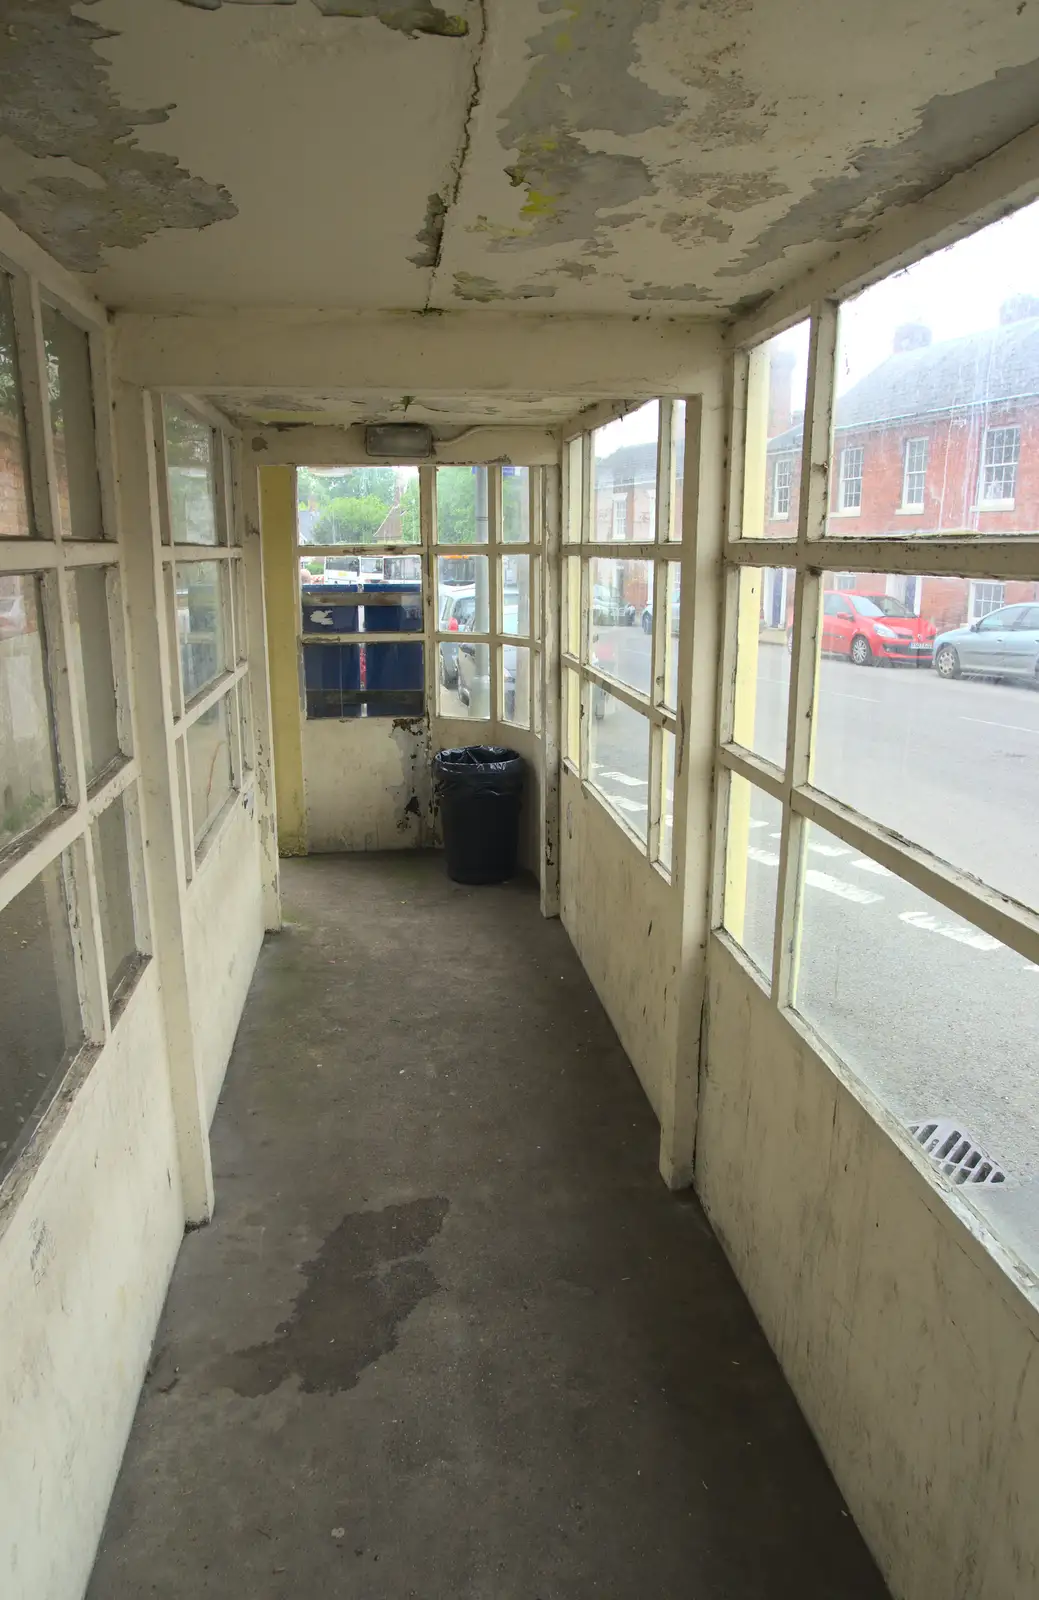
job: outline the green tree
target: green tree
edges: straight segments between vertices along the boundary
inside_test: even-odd
[[[394,502],[396,491],[396,475],[393,467],[346,467],[336,472],[320,472],[304,467],[297,469],[297,499],[301,509],[314,508],[322,512],[334,501],[342,499],[377,499],[387,510]]]
[[[476,542],[476,498],[478,471],[487,471],[466,466],[438,468],[436,480],[437,508],[437,541],[445,544],[467,544]]]
[[[314,542],[320,544],[371,543],[387,516],[389,506],[374,494],[362,497],[344,496],[329,501],[315,524],[312,537]]]
[[[400,502],[401,520],[401,538],[403,542],[418,544],[420,539],[420,502],[419,483],[417,477],[409,477]]]

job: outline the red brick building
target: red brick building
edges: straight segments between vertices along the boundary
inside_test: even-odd
[[[937,344],[921,322],[896,328],[891,354],[837,399],[831,468],[828,531],[841,537],[891,537],[1039,533],[1039,299],[1019,295],[1003,305],[998,326]],[[827,586],[894,595],[942,629],[973,620],[1006,603],[1039,597],[1039,585],[866,574],[830,574]],[[776,359],[772,365],[766,475],[765,535],[790,538],[797,519],[802,422],[789,416],[791,365]],[[779,623],[788,603],[784,584],[772,581],[764,596],[765,621]]]

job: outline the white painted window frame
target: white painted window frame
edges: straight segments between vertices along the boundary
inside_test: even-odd
[[[181,801],[185,875],[191,883],[251,780],[254,736],[250,686],[245,603],[246,589],[243,561],[243,495],[241,491],[240,442],[221,413],[197,396],[153,394],[152,398],[159,513],[159,528],[155,554],[159,569],[159,593],[164,597],[168,638],[174,745]],[[198,545],[172,542],[165,422],[167,402],[187,410],[211,428],[214,456],[214,485],[217,544]],[[224,660],[222,672],[188,701],[185,696],[176,614],[176,565],[209,561],[219,566]],[[229,797],[196,837],[187,751],[187,731],[206,713],[221,701],[226,701],[232,782]]]
[[[564,615],[568,605],[566,578],[568,558],[577,558],[580,586],[578,653],[565,647],[573,643],[563,632],[561,654],[563,684],[576,682],[580,695],[579,754],[577,762],[566,750],[566,711],[563,707],[563,766],[580,780],[583,790],[601,804],[635,847],[668,882],[673,882],[673,868],[661,858],[666,738],[678,739],[678,710],[667,705],[670,614],[668,587],[669,566],[674,568],[681,582],[682,544],[671,537],[675,481],[673,418],[675,400],[660,398],[653,541],[596,539],[593,428],[564,439],[562,507],[570,506],[571,479],[578,454],[572,445],[580,438],[581,488],[577,539],[567,527],[562,548],[564,568],[561,599]],[[653,565],[653,620],[651,640],[650,694],[643,695],[591,664],[592,562],[597,558],[652,561]],[[644,841],[591,779],[589,745],[593,693],[599,688],[647,719],[649,736],[647,837]],[[672,772],[678,773],[672,744]],[[669,649],[678,650],[677,637]]]
[[[855,538],[827,531],[839,300],[826,298],[812,304],[808,386],[798,522],[794,539],[742,538],[739,522],[746,445],[744,435],[748,373],[753,345],[737,346],[734,351],[726,516],[723,650],[720,682],[710,923],[713,930],[799,1035],[812,1039],[825,1059],[836,1061],[853,1082],[861,1080],[828,1041],[793,1008],[803,898],[807,824],[817,825],[1034,964],[1039,965],[1039,913],[977,880],[951,863],[817,789],[811,782],[811,743],[816,707],[824,571],[884,572],[912,576],[945,575],[992,581],[1035,580],[1039,574],[1039,536],[986,534],[955,537]],[[783,768],[734,742],[731,736],[737,690],[736,649],[740,571],[766,563],[795,571],[794,619],[785,760]],[[771,980],[766,980],[723,927],[730,782],[736,774],[778,801],[783,809]],[[909,1155],[909,1135],[881,1108],[877,1119]],[[762,328],[754,344],[781,330]]]
[[[903,445],[903,472],[901,501],[899,509],[905,512],[921,512],[925,509],[926,497],[926,476],[929,452],[929,437],[925,435],[907,438]],[[912,465],[915,450],[922,446],[922,462],[917,466]],[[919,494],[914,495],[911,484],[911,479],[919,479]]]
[[[791,512],[794,454],[784,453],[775,457],[773,467],[771,520],[788,520]],[[781,480],[780,473],[781,468],[785,469],[785,478]],[[785,494],[785,504],[781,504],[781,498]]]
[[[998,580],[971,580],[969,591],[968,621],[972,624],[990,614],[1003,608],[1006,603],[1005,596],[1005,584]],[[992,605],[979,606],[983,590],[998,588],[999,596]]]
[[[986,427],[982,441],[978,496],[978,510],[1007,510],[1015,508],[1017,475],[1020,462],[1021,428],[1017,423]],[[987,491],[990,472],[1003,471],[1008,467],[1012,469],[1012,491],[1010,495],[989,495]],[[1014,434],[1013,457],[996,461],[990,460],[990,456],[995,453],[995,443],[997,436]]]
[[[140,770],[134,735],[133,691],[129,671],[123,550],[117,506],[108,332],[102,308],[42,281],[6,255],[0,267],[10,280],[35,536],[0,540],[0,573],[39,579],[45,642],[44,668],[48,684],[61,797],[57,808],[0,852],[0,912],[54,863],[59,863],[67,906],[83,1037],[56,1066],[36,1109],[4,1156],[0,1200],[20,1186],[49,1111],[71,1080],[80,1081],[117,1028],[153,952],[140,803]],[[63,536],[48,398],[48,367],[41,321],[45,303],[87,334],[94,415],[94,439],[104,538],[93,542]],[[90,568],[105,571],[117,731],[121,752],[88,783],[82,708],[84,663],[74,641],[75,575]],[[105,964],[93,827],[111,805],[123,803],[137,961],[110,994]]]
[[[861,514],[864,478],[865,450],[863,445],[852,445],[841,448],[839,462],[838,501],[836,514],[842,516],[856,516]],[[854,483],[858,485],[858,497],[854,504],[848,503],[849,486]],[[857,458],[857,471],[853,473],[849,471],[849,464],[852,458]]]

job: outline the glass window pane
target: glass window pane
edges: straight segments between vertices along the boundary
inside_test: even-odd
[[[531,558],[527,555],[509,555],[503,554],[501,558],[502,590],[501,629],[502,634],[524,637],[528,636],[530,632],[531,592]]]
[[[424,709],[424,646],[420,643],[308,643],[304,645],[307,718],[400,717],[422,716]]]
[[[581,568],[580,557],[573,556],[565,558],[563,572],[562,647],[564,652],[578,658],[580,654],[580,586]]]
[[[532,675],[531,682],[532,691],[533,729],[534,733],[540,736],[542,732],[542,664],[541,651],[534,649],[531,668]]]
[[[502,692],[502,715],[505,722],[524,728],[530,727],[530,651],[526,646],[506,645],[501,647]]]
[[[96,540],[104,538],[96,449],[95,420],[88,334],[46,303],[42,308],[42,323],[47,360],[51,421],[62,533],[66,537]]]
[[[470,642],[463,639],[458,644],[442,642],[439,646],[439,711],[441,716],[486,720],[491,716],[490,672],[490,645]]]
[[[60,803],[50,704],[45,667],[45,648],[39,580],[32,577],[0,575],[0,849],[42,819]]]
[[[530,475],[529,468],[505,465],[502,469],[501,491],[502,499],[502,540],[506,543],[529,543],[531,538],[530,519]]]
[[[386,466],[315,468],[300,467],[297,471],[297,520],[300,545],[419,544],[420,540],[420,503],[418,467]]]
[[[723,925],[767,980],[771,981],[783,809],[777,801],[736,773],[730,773],[723,913]]]
[[[232,562],[235,603],[235,654],[238,661],[246,660],[248,656],[248,618],[245,569],[243,559],[237,559]]]
[[[733,740],[781,767],[785,767],[795,575],[792,569],[742,567],[738,576],[737,661],[732,734]]]
[[[666,569],[666,597],[667,623],[663,640],[663,704],[672,711],[677,711],[678,699],[678,672],[681,572],[679,562],[669,562]]]
[[[665,537],[671,540],[681,541],[683,532],[683,509],[686,419],[686,400],[676,400],[672,406],[671,506],[670,521]]]
[[[839,325],[828,532],[837,536],[890,537],[976,533],[1001,535],[1039,532],[1039,466],[1028,444],[1029,420],[1034,402],[1039,299],[1021,288],[1032,283],[1039,236],[1039,207],[1034,203],[885,279],[842,306]]]
[[[485,554],[462,557],[437,556],[437,589],[438,629],[442,632],[461,632],[488,633],[490,625],[489,586],[489,559]]]
[[[113,998],[136,964],[137,958],[137,942],[134,919],[126,811],[123,796],[119,796],[102,814],[93,826],[94,860],[103,942],[103,951],[109,998]]]
[[[222,579],[220,562],[176,563],[176,611],[185,701],[191,700],[226,669],[221,592]]]
[[[646,840],[648,829],[649,759],[649,723],[647,718],[598,685],[592,683],[590,690],[592,717],[589,733],[589,782],[642,840]]]
[[[749,359],[745,439],[744,490],[740,535],[745,538],[764,537],[792,538],[796,534],[810,326],[807,320],[752,349]]]
[[[589,536],[596,540],[654,541],[655,537],[655,514],[659,401],[652,400],[635,411],[593,431],[594,523]]]
[[[579,436],[566,444],[567,460],[567,501],[565,512],[563,535],[566,542],[579,542],[581,538],[583,483],[583,453],[584,441],[583,436]]]
[[[37,1123],[54,1092],[56,1075],[82,1040],[83,1034],[63,877],[63,866],[60,860],[50,865],[0,912],[0,1055],[0,1170],[9,1164],[24,1138]]]
[[[489,469],[485,466],[452,466],[436,468],[437,541],[443,544],[486,544],[489,539]]]
[[[194,832],[194,842],[197,846],[232,792],[233,785],[230,748],[227,697],[209,708],[189,727],[185,735]]]
[[[531,586],[530,593],[531,619],[531,632],[535,643],[540,643],[542,635],[542,613],[541,590],[542,557],[537,553],[531,559]]]
[[[214,545],[219,542],[216,509],[214,466],[214,429],[174,400],[168,399],[164,403],[165,435],[172,541],[176,544]]]
[[[962,1194],[985,1212],[1006,1240],[1008,1233],[1033,1268],[1039,1266],[1039,1208],[1035,1204],[1039,1149],[1039,1098],[1036,1094],[1035,1040],[1039,1032],[1039,986],[1035,969],[1023,958],[820,828],[809,826],[796,1008],[906,1126],[946,1120],[1006,1173],[1006,1184],[964,1183]]]
[[[113,601],[118,604],[118,575],[115,568],[78,568],[73,577],[74,611],[74,630],[80,650],[81,680],[78,685],[80,723],[88,785],[122,754],[118,730],[109,605],[109,583],[113,588]]]
[[[580,765],[581,682],[577,671],[564,667],[562,678],[563,710],[563,755],[579,771]]]
[[[672,870],[674,813],[674,785],[675,735],[666,729],[663,732],[662,771],[659,858],[666,870]]]
[[[423,628],[421,556],[370,557],[378,571],[365,571],[369,558],[303,556],[299,559],[303,633],[307,634],[421,632]],[[361,559],[362,571],[345,570],[347,563]]]
[[[0,538],[27,537],[34,532],[27,468],[27,451],[10,282],[6,274],[0,273]]]
[[[592,664],[622,683],[647,695],[651,686],[651,649],[654,563],[647,560],[596,559],[591,561]]]
[[[1039,581],[984,585],[963,578],[874,574],[825,574],[814,753],[813,782],[820,788],[1013,897],[1039,910],[1039,833],[1036,829],[1036,774],[1039,769],[1039,698],[1021,689],[1039,687]]]

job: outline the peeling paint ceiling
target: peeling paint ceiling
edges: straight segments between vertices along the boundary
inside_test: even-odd
[[[437,430],[507,423],[551,427],[574,417],[586,403],[579,396],[541,395],[517,392],[489,395],[400,395],[367,391],[294,389],[290,392],[264,394],[242,390],[207,391],[206,397],[239,424],[294,425],[316,424],[346,426],[358,423],[402,421],[427,423]]]
[[[433,311],[455,308],[719,316],[778,287],[892,207],[910,201],[1027,128],[1039,113],[1039,4],[1017,0],[876,0],[868,7],[845,0],[341,0],[5,0],[0,38],[0,208],[114,306],[154,309],[252,305]]]

